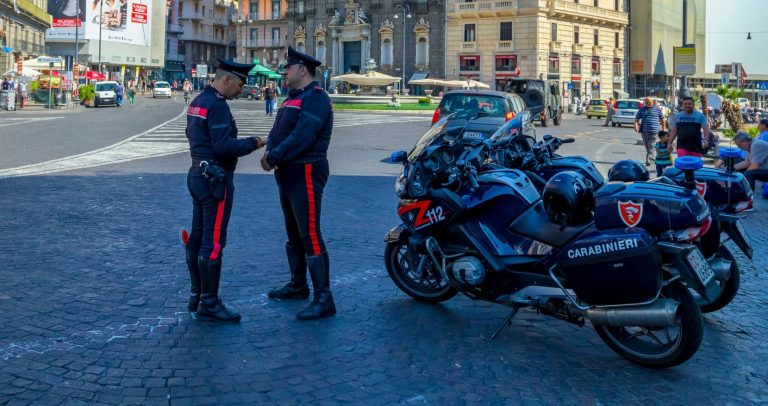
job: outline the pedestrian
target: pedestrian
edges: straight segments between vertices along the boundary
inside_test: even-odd
[[[612,117],[614,113],[614,100],[611,96],[606,103],[607,111],[606,119],[604,125],[602,126],[608,126],[612,121]]]
[[[197,319],[221,322],[240,322],[239,314],[227,308],[219,296],[222,261],[222,252],[226,244],[227,230],[233,203],[234,185],[233,180],[238,158],[249,154],[265,145],[262,139],[255,137],[237,139],[238,131],[226,100],[231,100],[240,93],[248,73],[255,65],[230,62],[219,59],[219,66],[212,85],[205,88],[191,103],[187,110],[187,122],[186,133],[189,141],[192,164],[188,173],[187,184],[193,203],[192,231],[186,244],[186,260],[190,276],[191,290],[188,306],[189,311],[197,311]]]
[[[289,46],[283,78],[290,91],[278,111],[276,121],[269,135],[266,151],[261,161],[262,168],[268,171],[274,169],[288,238],[286,250],[291,277],[289,282],[281,288],[269,291],[268,297],[278,299],[307,299],[309,295],[306,275],[308,270],[313,284],[314,294],[312,302],[296,316],[298,320],[318,319],[334,315],[336,310],[330,288],[329,271],[329,258],[320,228],[321,207],[324,189],[329,176],[329,167],[327,152],[331,137],[333,122],[333,115],[331,99],[315,79],[316,68],[322,63],[312,57],[296,51]]]
[[[739,132],[733,138],[733,142],[742,150],[748,152],[747,159],[734,165],[734,169],[739,170],[744,170],[744,176],[747,180],[753,192],[755,188],[755,181],[761,181],[765,190],[765,183],[768,182],[768,142],[758,139],[752,139],[747,133]]]
[[[657,177],[662,176],[665,168],[672,165],[671,154],[671,150],[668,142],[669,140],[669,132],[664,130],[663,130],[658,133],[659,142],[654,144],[655,152],[655,157],[654,161],[656,168]]]
[[[134,82],[130,80],[127,91],[129,102],[129,103],[132,107],[134,104],[135,95],[137,90]]]
[[[172,91],[175,92],[176,92],[178,86],[178,82],[175,80],[174,79],[172,86]]]
[[[264,97],[266,109],[266,116],[273,116],[276,100],[276,91],[274,87],[274,82],[269,82],[267,87],[264,91]]]
[[[117,85],[115,90],[116,98],[116,106],[121,109],[123,100],[124,90],[123,86],[121,82],[117,82]]]
[[[759,133],[758,136],[759,139],[768,142],[768,119],[764,118],[759,120],[757,128]]]
[[[656,141],[656,138],[659,131],[667,129],[663,114],[659,108],[655,105],[650,97],[646,97],[643,102],[643,106],[637,111],[634,124],[635,131],[641,134],[646,151],[645,162],[645,166],[650,166],[653,159],[654,151],[653,146]]]
[[[708,122],[703,113],[694,109],[694,100],[690,97],[684,97],[682,100],[682,111],[675,114],[670,122],[671,126],[670,131],[670,146],[677,139],[677,156],[694,156],[701,157],[706,146],[708,146],[709,134],[709,127]]]

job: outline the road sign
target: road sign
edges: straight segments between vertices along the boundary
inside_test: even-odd
[[[738,78],[738,85],[740,86],[744,86],[745,84],[745,79],[743,78]]]
[[[208,73],[208,66],[205,64],[197,64],[197,69],[198,75],[196,76],[203,78],[207,77]]]
[[[691,45],[686,47],[673,47],[674,63],[673,61],[674,69],[674,75],[681,76],[690,76],[696,73],[696,47]]]
[[[191,75],[194,77],[198,76],[197,75],[197,70],[196,68],[192,68],[191,71]]]
[[[729,74],[733,73],[732,70],[732,65],[730,64],[716,64],[715,67],[715,73],[718,74]]]
[[[730,74],[726,73],[723,73],[721,76],[721,84],[726,85],[728,85],[730,81]]]
[[[63,62],[63,59],[56,57],[40,57],[36,59],[38,60],[37,61],[41,63],[55,63],[59,64]]]
[[[768,90],[768,82],[759,82],[756,84],[757,90],[763,91]]]
[[[324,78],[327,79],[329,74],[328,71],[329,70],[325,70],[323,73]]]

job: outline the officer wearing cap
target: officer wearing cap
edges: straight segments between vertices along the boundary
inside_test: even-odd
[[[238,130],[226,100],[230,100],[240,93],[248,73],[254,65],[220,61],[214,80],[188,105],[186,134],[189,141],[192,165],[188,173],[187,183],[193,204],[192,232],[186,243],[186,257],[191,283],[191,294],[188,307],[190,311],[197,311],[197,319],[224,322],[239,322],[240,315],[227,308],[219,298],[219,288],[222,252],[226,244],[227,229],[232,207],[234,191],[233,177],[239,157],[247,155],[265,145],[265,141],[256,137],[237,139]]]
[[[290,90],[287,98],[279,108],[275,123],[269,135],[266,151],[261,161],[262,167],[268,171],[274,169],[288,238],[286,249],[291,276],[290,282],[280,289],[270,290],[268,297],[278,299],[307,299],[309,295],[306,275],[308,270],[313,283],[314,297],[311,303],[296,316],[300,320],[309,320],[333,316],[336,311],[330,288],[329,277],[329,259],[320,229],[321,206],[323,191],[329,176],[327,153],[333,127],[333,112],[330,98],[314,78],[316,69],[321,63],[310,56],[300,53],[289,47],[284,73],[284,80]]]

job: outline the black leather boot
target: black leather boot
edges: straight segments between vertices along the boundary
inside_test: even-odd
[[[220,299],[218,295],[221,272],[221,259],[211,260],[206,260],[201,257],[198,260],[198,266],[201,277],[201,297],[197,312],[197,319],[206,321],[225,322],[235,323],[240,321],[241,315],[228,309]]]
[[[303,250],[290,244],[286,244],[286,251],[291,277],[291,281],[281,288],[268,291],[268,297],[274,299],[307,299],[309,296],[309,289],[306,276],[307,270],[307,262]]]
[[[190,294],[188,304],[188,310],[194,313],[197,309],[200,301],[201,287],[201,280],[198,265],[198,252],[186,248],[186,260],[190,278]]]
[[[311,320],[329,317],[336,314],[335,304],[329,286],[329,258],[327,252],[325,252],[319,256],[307,256],[306,259],[310,275],[313,283],[314,297],[311,303],[297,315],[297,320]]]

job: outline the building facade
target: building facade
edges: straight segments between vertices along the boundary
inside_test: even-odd
[[[47,0],[17,0],[16,2],[8,1],[0,1],[0,74],[12,69],[16,70],[19,61],[33,58],[45,54],[45,30],[51,27],[52,17],[47,12],[48,7]]]
[[[174,26],[174,19],[169,18],[168,30],[174,31],[171,36],[176,38],[177,45],[175,51],[171,49],[170,55],[177,61],[181,61],[184,69],[184,77],[192,77],[192,69],[195,69],[196,77],[201,77],[213,74],[218,63],[216,58],[227,59],[234,59],[237,54],[236,29],[235,22],[238,14],[236,0],[173,0],[176,8],[176,22]]]
[[[445,2],[440,0],[393,1],[385,0],[288,0],[288,43],[299,50],[313,55],[322,62],[321,74],[328,70],[328,78],[353,71],[359,73],[374,66],[376,71],[398,77],[404,77],[406,82],[412,78],[422,78],[428,76],[445,77]]]
[[[236,21],[236,32],[238,53],[237,57],[240,62],[247,63],[256,62],[275,71],[284,59],[284,55],[287,51],[288,25],[288,2],[284,0],[239,0],[239,11]]]
[[[625,34],[629,19],[624,0],[547,0],[469,1],[449,0],[447,4],[446,69],[450,79],[474,79],[491,85],[492,89],[505,90],[506,79],[515,77],[547,79],[560,81],[564,96],[582,98],[586,96],[596,98],[622,95],[625,84],[626,39]]]

